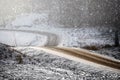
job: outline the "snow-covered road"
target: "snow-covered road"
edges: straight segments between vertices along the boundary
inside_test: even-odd
[[[101,69],[97,71],[100,71],[105,70],[119,72],[120,70],[120,60],[114,59],[110,57],[106,57],[102,55],[95,53],[87,51],[87,50],[75,48],[61,47],[29,47],[29,48],[40,51],[44,51],[51,54],[63,57],[68,59],[71,60],[86,64],[87,65],[89,65],[100,68]],[[14,47],[16,48],[12,47],[15,49],[25,48],[27,47]]]
[[[22,30],[8,29],[0,29],[1,32],[16,32],[13,34],[16,35],[14,34],[18,32],[22,32],[22,35],[24,35],[24,33],[30,33],[42,35],[47,37],[47,42],[43,45],[46,46],[57,46],[58,45],[60,40],[59,36],[58,36],[55,34],[47,32],[34,31],[30,30]],[[11,37],[9,35],[5,37]],[[16,38],[18,36],[13,37]],[[4,36],[4,35],[3,34],[3,36]],[[3,39],[2,38],[2,40],[3,40]],[[14,40],[15,40],[15,39],[14,38]],[[24,40],[23,41],[24,43]]]
[[[96,53],[96,54],[83,49],[73,48],[59,47],[32,47],[32,48],[40,50],[44,50],[46,52],[56,55],[61,56],[67,58],[71,60],[73,60],[85,63],[85,64],[89,64],[96,67],[101,67],[105,69],[105,68],[111,70],[118,69],[115,71],[119,72],[117,71],[120,70],[120,61],[119,60],[115,60],[114,58],[114,60],[109,57],[105,57]]]

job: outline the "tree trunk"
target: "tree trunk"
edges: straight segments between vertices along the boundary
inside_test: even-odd
[[[119,37],[118,30],[116,30],[115,33],[115,38],[114,43],[115,41],[115,47],[118,47],[119,45]]]

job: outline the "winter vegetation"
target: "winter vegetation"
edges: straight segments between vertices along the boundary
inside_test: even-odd
[[[11,0],[0,0],[0,80],[89,80],[120,80],[120,74],[113,71],[104,70],[100,68],[95,67],[78,62],[66,59],[58,56],[52,55],[44,51],[39,51],[35,49],[30,48],[30,46],[45,46],[72,47],[83,48],[88,50],[105,56],[109,56],[110,58],[120,60],[120,4],[120,0]]]

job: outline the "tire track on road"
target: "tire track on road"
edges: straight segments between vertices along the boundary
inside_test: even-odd
[[[92,66],[92,63],[97,65],[97,66],[101,67],[105,68],[103,67],[108,68],[118,70],[120,71],[120,61],[118,60],[111,59],[103,56],[102,55],[98,55],[96,52],[96,54],[92,54],[92,52],[88,52],[87,50],[71,48],[57,47],[34,47],[35,49],[39,49],[52,54],[55,55],[56,55],[67,58],[71,60],[73,60],[83,62],[81,61],[85,62],[83,61],[84,59],[86,63],[87,60],[88,64],[91,64]]]

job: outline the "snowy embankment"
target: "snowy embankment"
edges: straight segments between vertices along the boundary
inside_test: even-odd
[[[120,74],[113,71],[111,71],[105,70],[88,65],[87,65],[83,63],[77,62],[60,57],[53,55],[50,54],[43,51],[42,51],[27,47],[25,48],[19,47],[21,48],[17,47],[15,48],[17,49],[13,49],[8,46],[6,46],[2,44],[0,44],[0,54],[2,58],[0,58],[0,78],[1,80],[6,79],[10,79],[14,80],[18,79],[25,80],[36,80],[40,79],[45,80],[51,79],[52,80],[78,80],[89,79],[93,79],[93,78],[97,80],[106,79],[104,80],[114,79],[112,80],[116,79],[116,80],[120,79]]]
[[[59,42],[59,37],[54,34],[46,32],[37,31],[25,30],[20,30],[6,29],[0,29],[0,30],[2,34],[1,35],[3,38],[0,39],[2,43],[5,43],[10,45],[9,42],[9,41],[13,41],[14,43],[13,42],[11,46],[57,46]],[[5,39],[7,38],[3,36],[6,36],[5,35],[10,37],[8,39]],[[11,33],[12,33],[11,36],[8,34]]]
[[[18,16],[10,23],[5,26],[4,29],[8,29],[23,30],[30,31],[28,30],[43,32],[47,32],[48,34],[52,34],[56,35],[59,41],[57,43],[58,46],[62,46],[75,47],[82,47],[88,45],[86,46],[93,45],[99,45],[97,46],[108,44],[112,45],[113,44],[113,40],[114,36],[113,35],[113,31],[109,29],[106,27],[85,27],[77,28],[79,27],[71,28],[73,27],[69,28],[62,27],[62,25],[58,24],[53,24],[49,23],[48,18],[48,14],[43,14],[31,13],[29,14],[25,13],[27,14],[22,14]],[[10,40],[13,42],[9,42],[9,35],[6,36],[8,36],[7,40],[6,37],[4,40],[4,36],[5,35],[1,35],[3,36],[0,40],[1,41],[4,43],[8,42],[7,43],[7,44],[11,43],[15,44],[15,40],[17,40],[16,45],[18,46],[25,45],[44,46],[46,41],[47,44],[46,37],[49,39],[47,36],[47,34],[43,36],[44,35],[38,34],[29,34],[25,32],[26,33],[21,33],[19,34],[16,30],[13,34],[14,40]],[[39,36],[42,37],[38,39],[38,37],[36,40],[35,36]],[[53,42],[50,43],[54,43],[54,38],[51,39]],[[33,43],[33,44],[30,43],[34,42]],[[37,43],[34,43],[35,42]]]

